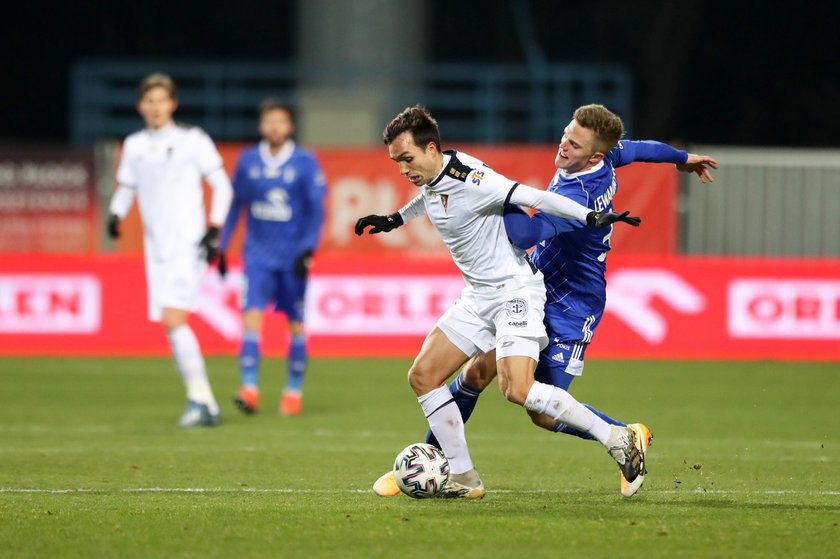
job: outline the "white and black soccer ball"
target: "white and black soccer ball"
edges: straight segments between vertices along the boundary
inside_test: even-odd
[[[449,463],[443,452],[435,446],[424,443],[416,443],[406,447],[397,456],[394,463],[394,473],[396,482],[401,491],[411,497],[420,499],[432,497],[440,491],[449,478]]]

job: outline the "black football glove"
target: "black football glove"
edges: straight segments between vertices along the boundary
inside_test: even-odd
[[[200,241],[199,246],[202,253],[207,262],[210,263],[219,255],[219,228],[215,226],[210,226]]]
[[[119,225],[120,219],[116,214],[110,214],[107,223],[106,229],[108,234],[111,239],[116,239],[120,237]]]
[[[586,217],[587,224],[600,228],[606,227],[618,221],[624,222],[632,226],[637,227],[639,226],[642,218],[629,216],[629,211],[625,211],[621,213],[607,212],[601,212],[591,211]]]
[[[302,278],[307,276],[310,267],[312,262],[313,250],[307,250],[295,259],[294,266],[294,271],[295,275]]]
[[[226,254],[223,252],[219,252],[218,255],[217,267],[220,278],[225,278],[227,273],[227,265]]]
[[[355,234],[359,236],[363,235],[367,226],[372,226],[368,233],[375,234],[382,232],[388,232],[404,224],[403,218],[398,212],[386,216],[378,215],[369,215],[361,218],[356,222],[355,229]]]

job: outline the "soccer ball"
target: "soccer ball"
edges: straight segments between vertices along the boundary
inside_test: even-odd
[[[449,462],[441,450],[432,445],[424,443],[416,443],[406,447],[397,456],[394,463],[394,473],[396,482],[401,491],[412,498],[431,498],[440,491],[449,478]]]

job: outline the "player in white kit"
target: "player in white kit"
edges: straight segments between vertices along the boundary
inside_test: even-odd
[[[521,185],[497,173],[475,157],[453,151],[442,151],[438,124],[421,105],[405,109],[388,124],[383,134],[391,159],[398,163],[400,173],[423,191],[399,211],[387,216],[370,215],[357,220],[355,234],[387,232],[424,213],[433,222],[467,283],[458,301],[442,316],[427,337],[407,376],[434,434],[450,462],[451,476],[439,497],[481,499],[486,492],[468,451],[461,414],[444,382],[473,355],[495,349],[500,387],[508,400],[532,411],[545,414],[588,433],[605,446],[628,480],[635,479],[644,468],[644,455],[632,430],[609,425],[562,389],[533,380],[539,353],[548,343],[542,315],[546,297],[542,274],[530,265],[525,252],[509,243],[503,220],[503,205],[508,202],[577,220],[602,228],[620,220],[636,226],[641,221],[625,213],[595,212],[565,197]]]
[[[172,116],[177,107],[176,87],[171,78],[163,74],[151,74],[140,83],[138,108],[147,128],[126,137],[116,177],[118,185],[111,200],[108,233],[113,238],[119,237],[119,225],[137,196],[143,225],[149,320],[156,322],[162,321],[167,333],[173,356],[186,387],[188,404],[178,424],[183,427],[219,425],[221,419],[219,408],[210,386],[203,357],[195,335],[187,322],[188,314],[196,308],[199,283],[210,261],[218,254],[219,227],[224,223],[232,198],[232,188],[221,158],[211,139],[200,129],[174,123]],[[208,224],[205,216],[202,176],[213,189]]]

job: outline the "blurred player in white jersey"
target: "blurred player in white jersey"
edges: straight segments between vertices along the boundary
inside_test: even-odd
[[[162,321],[167,333],[174,359],[186,387],[188,406],[178,422],[181,427],[214,426],[220,423],[221,415],[207,376],[205,364],[197,339],[187,322],[188,314],[196,308],[199,283],[210,261],[217,257],[219,232],[231,203],[232,189],[221,158],[212,140],[201,129],[173,123],[173,114],[177,108],[176,86],[169,76],[157,73],[146,77],[140,84],[137,109],[145,121],[146,128],[127,137],[124,143],[117,173],[117,187],[112,197],[107,231],[112,238],[118,238],[120,220],[126,216],[136,195],[143,225],[149,319],[154,322]],[[202,176],[212,188],[212,197],[208,224],[205,216]]]
[[[302,403],[302,387],[307,364],[306,339],[304,333],[304,307],[309,266],[317,245],[324,218],[323,199],[327,191],[324,176],[316,157],[293,142],[294,122],[291,108],[279,100],[267,99],[260,104],[259,128],[262,139],[260,143],[245,150],[239,159],[233,180],[234,198],[222,235],[221,250],[226,250],[241,213],[247,212],[247,230],[243,254],[245,282],[242,297],[243,334],[240,352],[241,386],[234,400],[235,405],[245,413],[254,413],[259,407],[259,369],[261,358],[260,342],[263,311],[269,303],[287,316],[289,325],[288,374],[279,406],[280,413],[287,416],[300,414]]]
[[[435,225],[467,284],[457,302],[443,315],[427,337],[407,376],[432,430],[450,463],[452,476],[438,496],[445,498],[481,499],[486,491],[468,451],[461,414],[445,382],[472,356],[495,350],[501,389],[508,400],[538,414],[546,414],[593,436],[606,447],[626,478],[632,481],[644,470],[644,453],[633,430],[609,424],[560,388],[533,380],[540,351],[549,343],[542,317],[546,296],[542,274],[530,265],[526,253],[509,242],[502,218],[505,203],[519,204],[601,228],[620,220],[638,226],[638,222],[627,213],[597,212],[562,196],[525,186],[496,173],[475,157],[453,151],[442,151],[438,124],[422,106],[406,108],[389,123],[383,134],[390,156],[399,166],[399,172],[422,192],[398,212],[385,216],[370,215],[357,220],[355,234],[387,232],[424,213]]]

